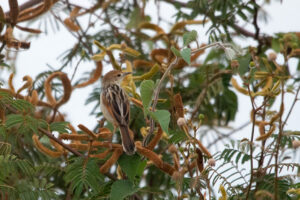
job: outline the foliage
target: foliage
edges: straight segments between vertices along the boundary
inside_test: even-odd
[[[288,130],[287,125],[290,115],[296,114],[295,105],[299,99],[299,80],[300,34],[288,32],[269,35],[261,33],[258,16],[262,11],[265,2],[247,1],[178,1],[162,0],[155,3],[157,10],[163,3],[174,9],[176,19],[167,19],[167,25],[160,15],[157,22],[148,12],[151,1],[93,1],[85,8],[69,1],[31,0],[21,6],[17,0],[11,0],[6,14],[0,5],[0,71],[5,70],[17,71],[20,66],[14,67],[19,49],[30,49],[30,43],[16,38],[17,29],[23,33],[39,35],[48,28],[47,23],[38,30],[30,27],[48,18],[59,27],[64,26],[76,39],[76,43],[60,56],[62,65],[40,73],[37,77],[24,76],[22,86],[16,89],[13,83],[14,72],[7,78],[0,77],[0,199],[182,199],[300,199],[299,170],[299,155],[300,137],[299,130]],[[101,87],[100,82],[104,66],[133,73],[125,77],[121,85],[128,95],[131,105],[130,129],[134,132],[136,154],[129,156],[124,153],[118,131],[114,135],[112,124],[106,122],[99,107]],[[88,128],[82,124],[74,125],[65,120],[69,113],[61,113],[61,106],[70,101],[74,90],[83,90],[91,84],[94,88],[86,100],[86,104],[95,104],[90,115],[100,122],[94,127]],[[235,128],[229,133],[222,133],[235,119],[239,108],[238,101],[241,95],[247,95],[252,110],[249,116],[250,132]],[[241,48],[232,40],[241,36],[254,39],[258,46]],[[77,80],[73,80],[83,61],[95,64],[95,69],[87,72]],[[198,37],[198,29],[207,28],[207,40]],[[252,22],[254,33],[239,25],[244,22]],[[289,64],[292,59],[298,61],[298,67]],[[283,65],[278,62],[278,56],[284,57]],[[287,102],[287,97],[293,99],[291,105]],[[71,67],[74,74],[68,73]]]

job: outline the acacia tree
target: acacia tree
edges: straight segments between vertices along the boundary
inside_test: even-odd
[[[299,90],[299,71],[290,69],[289,60],[296,58],[299,64],[300,48],[300,33],[282,33],[267,35],[260,32],[257,18],[262,6],[254,0],[242,1],[189,1],[161,0],[156,2],[157,10],[163,4],[172,7],[176,13],[175,17],[168,19],[170,29],[161,26],[166,23],[159,15],[156,24],[146,12],[149,1],[93,1],[87,9],[67,0],[29,0],[20,6],[17,0],[9,0],[9,10],[5,13],[0,6],[1,71],[4,66],[13,71],[23,66],[12,67],[16,57],[10,54],[22,54],[17,50],[30,48],[29,41],[21,41],[13,34],[17,30],[37,35],[45,30],[31,28],[35,23],[47,18],[60,26],[65,26],[77,41],[63,56],[62,65],[47,71],[43,71],[36,77],[24,75],[22,88],[15,88],[13,84],[13,72],[6,80],[8,87],[0,87],[0,199],[184,199],[298,199],[300,195],[299,174],[299,160],[295,148],[299,147],[299,130],[286,130],[286,124],[297,103]],[[112,133],[113,127],[103,119],[99,104],[100,83],[103,67],[110,66],[115,69],[133,72],[121,83],[131,102],[131,116],[130,127],[135,134],[137,153],[131,157],[123,153],[119,133]],[[94,85],[94,89],[85,102],[97,104],[90,114],[99,121],[96,127],[87,127],[83,124],[72,124],[64,120],[68,113],[60,113],[60,107],[69,101],[74,90],[84,90],[87,85]],[[225,135],[219,128],[235,120],[238,105],[238,93],[249,96],[252,110],[248,121],[253,131],[245,133],[244,140],[233,139],[232,134],[241,132],[240,127]],[[95,63],[95,70],[84,75],[78,80],[73,81],[73,77],[83,61]],[[236,37],[256,40],[256,47],[238,48],[232,41]],[[208,28],[209,41],[202,41],[197,36],[197,31],[191,30],[190,25],[196,29]],[[292,92],[294,99],[291,105],[286,104],[285,95]],[[255,31],[250,31],[240,26],[244,22],[252,25]],[[284,57],[283,65],[277,62],[277,53]],[[272,105],[277,98],[280,103],[278,108]],[[265,54],[270,48],[274,53]],[[74,73],[69,72],[70,66]]]

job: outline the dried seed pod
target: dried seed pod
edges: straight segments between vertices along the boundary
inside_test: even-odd
[[[19,9],[18,2],[17,0],[9,0],[9,4],[10,10],[9,14],[10,18],[10,23],[13,25],[15,25],[17,21],[19,13]]]
[[[136,68],[142,68],[140,67],[146,68],[144,67],[148,68],[152,67],[155,63],[150,61],[143,60],[139,60],[138,58],[138,60],[134,60],[133,63],[133,67]]]
[[[175,114],[177,118],[180,117],[184,117],[184,108],[182,100],[180,93],[176,93],[178,94],[174,95],[174,100],[173,98],[174,104]]]
[[[199,24],[203,24],[209,21],[207,20],[185,20],[187,21],[182,21],[177,23],[171,28],[170,33],[173,33],[179,29],[181,29],[185,27],[186,25]]]
[[[96,134],[95,134],[86,127],[84,125],[80,124],[79,123],[78,128],[79,128],[84,132],[86,133],[94,139],[98,138],[97,137]]]
[[[60,152],[53,151],[44,146],[39,140],[37,135],[35,134],[33,134],[32,138],[35,146],[38,150],[47,155],[54,158],[60,157],[60,156],[64,153]]]
[[[256,137],[256,141],[260,141],[265,140],[270,137],[275,130],[276,128],[277,127],[273,124],[270,129],[267,133],[262,135],[257,138]]]
[[[88,135],[84,134],[60,134],[59,137],[60,139],[73,140],[78,140],[82,141],[83,140],[87,141],[91,139],[90,138]]]
[[[72,31],[76,32],[80,30],[80,27],[70,18],[66,18],[63,22],[68,29]]]
[[[31,77],[29,76],[25,76],[23,77],[23,81],[26,81],[26,83],[17,91],[17,95],[22,91],[25,89],[26,89],[30,90],[32,86],[33,82]]]
[[[70,81],[65,73],[59,72],[54,72],[48,77],[44,84],[45,89],[45,93],[47,98],[49,102],[52,106],[57,108],[68,101],[71,95],[72,90]],[[64,89],[64,94],[62,98],[57,102],[53,96],[52,95],[52,89],[51,82],[55,77],[59,77],[61,79]]]
[[[40,34],[41,32],[41,30],[37,29],[27,28],[29,27],[24,27],[17,25],[16,26],[17,28],[23,31],[36,34]]]
[[[9,77],[8,84],[9,87],[11,92],[14,94],[15,94],[15,89],[13,85],[13,83],[14,73],[11,73]]]
[[[97,134],[97,138],[100,138],[98,137],[105,139],[110,139],[111,138],[113,133],[107,128],[99,128],[99,133]]]
[[[196,148],[197,158],[197,166],[200,173],[202,172],[204,168],[203,159],[203,155],[200,149],[198,148]]]
[[[150,55],[153,61],[154,61],[160,64],[163,63],[164,59],[168,57],[170,53],[170,51],[166,49],[156,49],[152,50],[152,51]]]
[[[146,80],[150,79],[158,72],[160,67],[159,66],[158,64],[155,64],[148,72],[143,74],[144,75],[138,76],[134,76],[132,77],[134,81],[135,80]]]
[[[101,166],[100,171],[102,174],[107,173],[113,164],[115,164],[120,156],[121,154],[122,156],[123,150],[121,149],[115,149],[113,154],[112,155],[104,164],[104,165]]]
[[[160,126],[158,130],[158,131],[153,138],[149,143],[147,146],[147,149],[152,150],[153,150],[160,140],[162,138],[163,132]]]
[[[33,8],[32,7],[25,10],[21,12],[19,17],[17,21],[20,22],[26,21],[34,18],[44,13],[50,9],[58,0],[44,0],[43,3]]]
[[[137,150],[138,152],[146,157],[154,163],[158,168],[162,168],[163,164],[163,162],[156,153],[146,148],[142,147],[141,143],[139,141],[135,143],[136,145]]]
[[[194,142],[195,140],[198,145],[201,151],[202,152],[206,154],[209,158],[212,158],[212,156],[208,150],[208,149],[204,147],[204,146],[199,140],[195,139],[194,138]]]
[[[231,83],[234,88],[241,93],[249,96],[249,94],[248,90],[238,85],[238,84],[235,78],[232,77],[231,79]],[[251,96],[253,96],[253,94],[255,93],[251,92]]]
[[[96,68],[94,72],[93,73],[93,74],[89,80],[87,81],[74,86],[74,88],[80,88],[90,85],[94,83],[101,77],[103,66],[101,61],[97,61],[99,62],[96,62]]]
[[[39,99],[38,98],[38,94],[36,90],[33,90],[31,96],[31,102],[30,100],[31,104],[32,104],[36,106],[38,103]]]

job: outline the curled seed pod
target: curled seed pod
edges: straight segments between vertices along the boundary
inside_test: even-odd
[[[81,83],[73,87],[76,88],[80,88],[90,85],[94,83],[101,77],[103,66],[101,61],[97,61],[99,62],[96,62],[96,68],[91,77],[88,81]]]
[[[163,162],[156,153],[146,148],[142,147],[141,143],[139,141],[135,143],[136,145],[136,147],[138,152],[146,157],[154,163],[158,168],[162,168]]]
[[[177,23],[171,28],[170,32],[172,33],[179,29],[181,29],[185,27],[186,25],[197,24],[203,24],[209,21],[207,20],[185,20],[187,21],[182,21]]]
[[[30,101],[33,105],[37,105],[39,100],[38,98],[38,94],[36,90],[33,90],[31,96],[31,101]]]
[[[136,68],[142,68],[140,67],[146,68],[144,67],[148,68],[151,68],[155,63],[150,61],[142,60],[137,59],[139,60],[134,60],[133,63],[133,67]]]
[[[80,124],[79,123],[78,128],[79,128],[84,132],[86,133],[94,139],[98,138],[97,137],[96,134],[95,134],[86,127],[84,125]]]
[[[86,140],[86,141],[90,140],[90,137],[88,135],[84,134],[60,134],[59,137],[60,139],[73,140],[81,140],[79,141]]]
[[[99,137],[104,139],[108,139],[112,137],[112,132],[107,128],[99,128],[99,133],[97,134],[97,138],[99,138]]]
[[[54,72],[48,77],[44,84],[45,89],[45,93],[47,98],[49,102],[52,106],[57,108],[68,101],[71,95],[71,92],[72,90],[70,81],[65,73],[59,72]],[[52,95],[52,89],[51,82],[55,77],[59,77],[61,79],[64,89],[64,94],[61,99],[57,102],[56,100]]]
[[[276,128],[277,127],[273,124],[270,129],[267,133],[262,135],[257,138],[256,137],[256,141],[260,141],[265,140],[270,137],[275,130]]]
[[[256,96],[261,95],[263,96],[268,94],[268,93],[271,89],[273,84],[273,80],[272,76],[268,76],[266,82],[265,86],[259,91],[253,94],[255,95],[252,96]]]
[[[155,31],[156,31],[157,34],[165,34],[164,30],[160,27],[158,25],[147,22],[143,22],[145,23],[141,23],[138,28],[141,29],[149,29]]]
[[[200,140],[194,139],[198,145],[201,151],[202,152],[206,154],[209,158],[212,158],[212,156],[210,152],[209,152],[207,148],[203,147],[205,146],[199,141]]]
[[[59,157],[64,153],[60,152],[53,151],[43,145],[39,140],[37,135],[35,134],[33,134],[32,138],[35,146],[39,151],[51,157],[55,158]]]
[[[153,150],[160,140],[162,138],[163,132],[160,126],[158,130],[158,131],[153,138],[149,143],[147,146],[147,149],[152,150]]]
[[[28,88],[28,90],[30,90],[32,86],[33,82],[31,77],[29,76],[25,76],[23,77],[23,81],[27,81],[26,82],[17,92],[17,96],[22,90],[23,92],[23,90]]]
[[[259,131],[260,135],[264,135],[265,133],[265,126],[269,124],[269,123],[265,121],[261,121],[259,124]]]
[[[51,142],[52,146],[54,146],[56,150],[60,151],[58,152],[63,152],[63,153],[67,151],[62,147],[62,146],[52,139],[50,139],[50,144]]]
[[[14,95],[15,93],[15,89],[13,85],[13,83],[14,73],[11,73],[9,77],[8,84],[10,90]]]
[[[133,103],[137,106],[143,108],[143,105],[141,101],[132,97],[129,97],[129,98],[131,101]]]
[[[121,149],[115,149],[113,154],[112,155],[104,164],[104,165],[101,166],[100,171],[102,174],[107,173],[109,169],[110,169],[112,165],[116,163],[118,159],[123,152],[123,150]]]
[[[155,64],[148,72],[143,74],[144,75],[138,76],[134,76],[132,77],[134,81],[135,80],[147,80],[152,78],[159,70],[159,65],[157,64]]]
[[[163,63],[164,59],[168,57],[170,52],[168,51],[170,50],[164,49],[156,49],[152,50],[152,51],[150,55],[153,61],[154,61],[160,64]]]
[[[249,96],[249,94],[248,90],[238,85],[238,84],[235,78],[232,77],[231,82],[232,86],[238,91],[241,93]],[[251,97],[253,95],[252,91],[251,93]]]

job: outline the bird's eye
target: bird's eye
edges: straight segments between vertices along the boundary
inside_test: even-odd
[[[122,75],[120,74],[116,75],[119,77]]]

